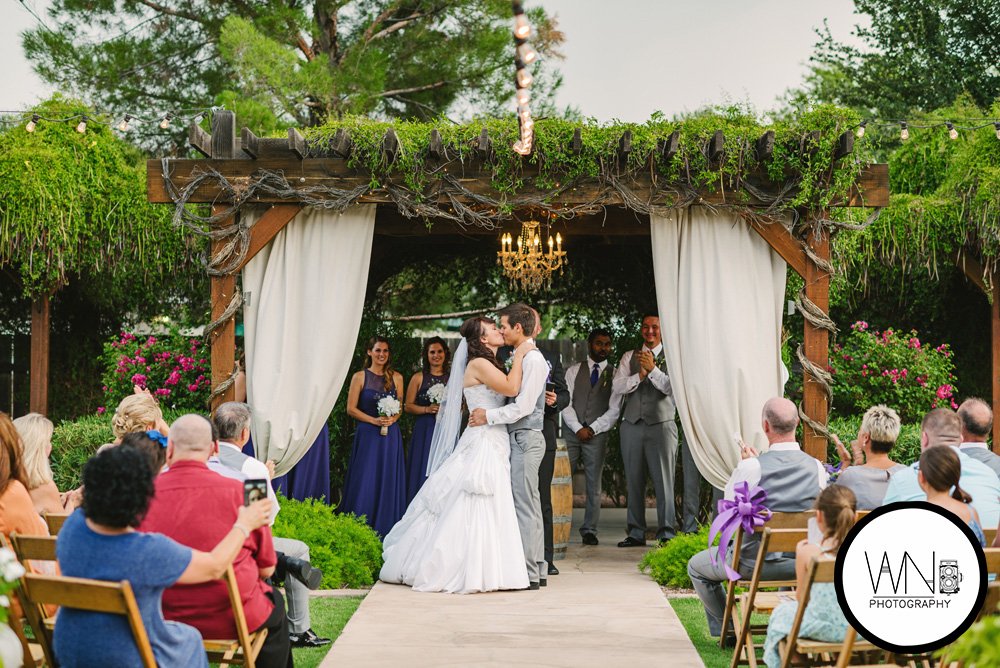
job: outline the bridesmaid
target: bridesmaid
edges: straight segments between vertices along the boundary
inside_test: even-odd
[[[411,441],[409,445],[407,468],[407,505],[413,499],[426,479],[427,462],[439,405],[431,402],[427,394],[428,389],[435,384],[446,385],[450,368],[450,352],[444,340],[440,337],[432,337],[424,343],[422,357],[422,371],[415,373],[411,379],[407,388],[405,407],[405,412],[418,416],[414,423]]]
[[[405,512],[406,504],[405,467],[401,432],[397,423],[402,413],[389,417],[379,417],[377,403],[384,396],[403,397],[403,376],[392,369],[390,343],[385,337],[375,336],[368,341],[365,369],[354,374],[350,383],[347,406],[348,415],[357,421],[357,428],[349,461],[340,512],[366,516],[368,525],[384,537]],[[388,434],[384,437],[379,432],[383,426],[388,427]]]

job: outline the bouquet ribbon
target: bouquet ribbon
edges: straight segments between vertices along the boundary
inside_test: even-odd
[[[771,512],[766,508],[767,492],[759,486],[750,487],[745,481],[735,485],[733,500],[720,499],[718,503],[718,512],[710,527],[708,542],[712,564],[716,566],[720,560],[725,567],[728,578],[734,581],[740,579],[740,574],[726,562],[726,554],[738,527],[742,526],[745,534],[751,534],[756,527],[763,526],[771,516]],[[717,548],[713,551],[712,544],[717,535],[721,536]]]

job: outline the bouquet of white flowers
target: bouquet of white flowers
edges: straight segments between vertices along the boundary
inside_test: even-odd
[[[440,405],[443,401],[446,395],[446,384],[442,383],[435,383],[428,388],[426,393],[429,400],[432,404]]]
[[[392,417],[399,414],[401,410],[401,404],[398,399],[390,395],[387,395],[378,400],[377,406],[379,415],[383,417]],[[382,426],[379,433],[385,437],[388,433],[388,426]]]
[[[0,622],[7,623],[9,614],[10,600],[7,594],[19,586],[20,579],[25,573],[24,567],[18,562],[14,553],[10,549],[0,548],[0,583]]]

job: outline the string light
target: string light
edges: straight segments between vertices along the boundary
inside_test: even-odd
[[[518,39],[527,39],[531,33],[531,27],[525,15],[523,13],[516,15],[515,20],[514,36]]]
[[[41,123],[58,123],[75,122],[75,129],[82,134],[86,133],[88,126],[94,124],[116,127],[120,132],[128,132],[135,122],[155,124],[162,130],[168,130],[175,119],[184,123],[191,121],[198,123],[210,113],[223,107],[207,109],[191,109],[186,112],[198,112],[193,116],[187,115],[181,116],[177,111],[149,117],[144,117],[133,113],[99,112],[94,115],[77,114],[65,117],[45,117],[40,114],[14,110],[0,110],[0,124],[19,124],[27,120],[24,124],[25,131],[30,133],[35,132]]]
[[[867,120],[863,120],[859,125],[856,131],[857,138],[863,138],[865,135],[865,131],[867,123]]]
[[[526,88],[518,88],[516,94],[515,99],[519,107],[520,106],[524,106],[528,104],[530,100],[530,91]]]
[[[996,132],[996,136],[999,141],[1000,139],[1000,122],[996,122],[993,124]]]
[[[25,128],[28,133],[32,133],[35,131],[38,121],[42,118],[37,114],[33,114],[30,121],[26,124]]]
[[[516,74],[516,83],[519,88],[527,88],[533,83],[533,79],[529,71],[525,68],[523,64],[520,64]]]
[[[901,129],[900,134],[900,138],[903,142],[909,139],[909,131],[908,126],[906,121],[901,121],[900,123]]]
[[[159,124],[160,129],[165,130],[169,128],[171,119],[173,114],[167,113],[162,119]]]
[[[528,104],[530,100],[530,86],[532,82],[532,76],[526,67],[537,59],[537,54],[528,43],[527,39],[531,33],[531,26],[524,12],[522,3],[518,0],[514,0],[512,4],[514,19],[515,69],[515,98],[519,123],[519,139],[513,144],[512,149],[520,155],[528,155],[532,152],[533,140],[533,129],[534,125]]]
[[[517,54],[520,59],[525,65],[529,65],[537,59],[537,54],[527,42],[517,45]]]
[[[129,122],[133,119],[129,114],[125,114],[123,119],[118,126],[118,130],[122,132],[127,132],[129,128]]]
[[[79,123],[77,124],[76,129],[77,132],[83,134],[86,132],[88,117],[87,115],[83,115]]]
[[[946,125],[948,129],[948,133],[951,140],[957,140],[959,135],[957,130],[952,122],[947,122]]]

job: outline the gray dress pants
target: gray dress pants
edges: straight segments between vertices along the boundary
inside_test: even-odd
[[[311,627],[311,623],[309,607],[309,591],[305,584],[296,578],[288,575],[284,584],[289,632],[297,634],[303,633]],[[309,561],[310,557],[308,545],[299,540],[279,537],[272,537],[275,550],[288,556]]]
[[[681,531],[688,533],[698,531],[698,515],[700,508],[701,485],[702,477],[695,463],[685,438],[680,447],[682,459],[683,475],[683,496],[681,526]]]
[[[577,462],[582,459],[586,481],[586,499],[584,520],[579,529],[581,535],[590,534],[597,535],[601,507],[602,485],[602,475],[609,433],[595,434],[590,441],[583,443],[572,433],[567,429],[564,433],[572,472],[576,470]]]
[[[538,484],[539,480],[539,468],[545,452],[545,444],[542,432],[528,429],[510,432],[511,456],[511,480],[514,505],[522,542],[529,582],[536,582],[547,579],[548,570],[544,555],[544,536],[541,503]]]
[[[657,511],[657,528],[655,536],[657,540],[667,540],[675,536],[676,513],[673,489],[678,443],[676,423],[671,419],[657,424],[646,424],[642,419],[635,424],[623,420],[620,428],[621,448],[627,487],[627,531],[629,536],[637,540],[644,541],[646,528],[645,511],[645,495],[647,470],[652,480],[656,497]]]

